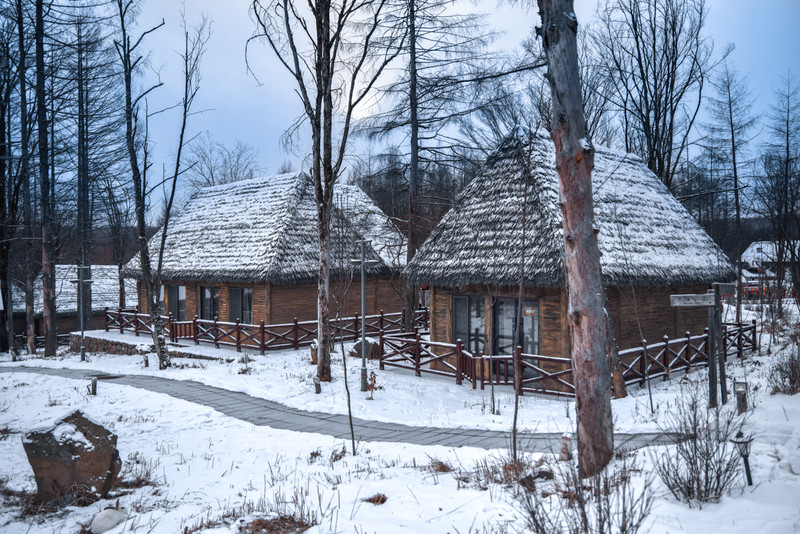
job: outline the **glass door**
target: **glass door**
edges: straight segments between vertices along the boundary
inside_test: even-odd
[[[524,354],[538,354],[539,348],[539,308],[537,300],[526,299],[522,300],[522,331],[520,336],[515,335],[518,299],[503,298],[496,300],[494,307],[494,353],[498,355],[507,354],[512,354],[516,345],[521,345]]]

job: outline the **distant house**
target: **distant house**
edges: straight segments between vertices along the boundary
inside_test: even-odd
[[[431,339],[450,343],[461,339],[469,351],[508,355],[518,339],[525,353],[568,357],[570,352],[564,279],[562,217],[552,141],[540,133],[528,140],[517,134],[506,139],[460,196],[452,209],[439,223],[404,272],[416,284],[431,286]],[[665,187],[635,156],[597,147],[592,175],[596,223],[609,311],[614,325],[619,348],[639,346],[643,338],[653,343],[665,336],[683,336],[687,330],[701,334],[708,321],[706,308],[670,308],[669,294],[705,292],[713,281],[730,281],[735,274],[728,258]],[[515,322],[523,247],[524,251],[524,289],[521,336],[515,336]],[[523,215],[526,219],[523,244]]]
[[[120,300],[119,271],[117,265],[92,265],[90,269],[91,276],[92,314],[91,324],[83,326],[88,330],[104,327],[104,308],[118,308]],[[55,265],[56,323],[58,333],[65,334],[79,329],[78,306],[78,292],[75,283],[70,281],[78,279],[76,265]],[[25,332],[25,314],[24,289],[15,285],[13,294],[14,326],[15,333],[20,334]],[[42,281],[41,274],[34,280],[34,310],[35,324],[34,328],[38,335],[44,334],[41,323],[43,310],[42,293]],[[135,306],[136,298],[136,284],[131,280],[125,280],[126,305]]]
[[[780,250],[777,242],[773,241],[757,241],[750,244],[746,250],[742,253],[741,260],[747,267],[768,269],[773,271],[778,267],[779,255],[779,251],[783,254],[781,260],[786,268],[791,264],[791,250],[800,251],[800,240],[789,241],[784,245],[783,250]]]
[[[317,312],[317,277],[319,264],[316,203],[312,181],[306,173],[298,172],[205,188],[194,195],[183,209],[171,219],[165,250],[162,275],[165,310],[177,320],[187,320],[195,317],[256,324],[262,320],[269,324],[280,324],[298,320],[314,320]],[[336,298],[342,299],[346,276],[354,271],[351,261],[360,257],[360,241],[364,235],[372,240],[366,251],[367,259],[377,262],[370,270],[366,291],[367,313],[375,313],[381,309],[398,312],[402,305],[400,266],[391,260],[403,246],[402,236],[386,218],[359,188],[344,186],[335,195],[337,208],[331,222],[332,313],[336,313]],[[356,281],[349,286],[341,305],[341,314],[350,316],[360,309],[360,285]],[[126,272],[135,277],[141,277],[137,256],[126,266]],[[146,312],[146,297],[143,285],[139,282],[139,309]],[[160,236],[158,232],[151,241],[151,253],[155,254]],[[361,231],[356,221],[364,224]]]
[[[744,297],[756,298],[763,294],[777,294],[777,273],[784,272],[782,282],[785,290],[792,290],[793,280],[800,279],[800,262],[792,260],[793,251],[796,259],[800,254],[800,240],[788,240],[781,248],[776,241],[757,241],[750,244],[741,257],[744,268],[742,278]],[[792,294],[797,294],[795,289]]]

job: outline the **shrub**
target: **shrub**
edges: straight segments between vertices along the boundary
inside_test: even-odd
[[[731,486],[739,476],[741,462],[736,447],[731,441],[745,421],[738,418],[733,408],[707,408],[707,400],[696,388],[684,387],[672,410],[667,411],[667,422],[661,430],[675,436],[675,443],[665,451],[651,454],[656,472],[675,498],[691,506],[701,507],[705,502],[716,502]]]
[[[554,477],[552,481],[519,496],[522,509],[526,517],[527,529],[536,534],[559,534],[566,532],[573,534],[634,534],[641,529],[652,507],[653,499],[650,479],[646,478],[641,488],[632,483],[632,474],[639,471],[634,456],[625,457],[615,466],[609,466],[599,474],[586,479],[580,478],[576,461],[559,462],[551,466]]]
[[[800,392],[800,346],[797,351],[793,356],[790,349],[781,357],[776,361],[769,371],[768,380],[771,394],[781,393],[789,395],[794,395]]]

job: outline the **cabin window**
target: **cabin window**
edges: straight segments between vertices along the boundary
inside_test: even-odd
[[[460,339],[466,349],[473,353],[485,352],[486,348],[486,335],[485,302],[484,297],[466,296],[453,296],[453,343]]]
[[[182,321],[186,320],[186,286],[180,285],[165,285],[166,291],[164,291],[164,287],[162,287],[162,294],[166,292],[166,303],[165,308],[167,312],[171,314],[175,320]]]
[[[218,287],[204,287],[200,286],[200,318],[211,320],[218,318],[219,312]]]
[[[497,298],[494,307],[494,354],[513,354],[514,346],[522,345],[523,354],[539,354],[539,309],[538,300],[522,299],[522,314],[521,318],[522,328],[520,335],[515,337],[518,300]]]
[[[241,323],[249,324],[253,324],[252,308],[253,296],[253,288],[230,287],[228,291],[229,303],[228,301],[229,321],[234,322],[239,319]]]

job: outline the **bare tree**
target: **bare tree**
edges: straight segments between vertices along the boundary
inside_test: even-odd
[[[134,194],[134,205],[139,245],[139,257],[142,280],[145,287],[148,312],[151,322],[151,333],[159,363],[159,369],[165,369],[172,364],[166,346],[161,318],[162,305],[159,296],[164,247],[169,226],[169,220],[178,178],[181,172],[182,152],[185,146],[185,131],[192,104],[199,88],[199,65],[208,37],[207,19],[203,19],[191,35],[184,24],[184,50],[182,54],[184,90],[180,107],[182,113],[173,174],[167,179],[167,196],[162,214],[163,224],[155,253],[156,267],[152,265],[151,249],[148,242],[146,219],[149,193],[153,190],[152,184],[148,183],[147,144],[146,134],[142,145],[144,165],[140,164],[140,148],[137,144],[139,137],[139,106],[148,93],[160,85],[152,86],[134,96],[133,78],[142,66],[143,57],[139,50],[145,37],[161,25],[146,31],[134,40],[128,33],[129,25],[136,12],[137,4],[135,0],[117,0],[120,33],[115,45],[121,63],[125,95],[126,144],[129,158]]]
[[[562,201],[566,281],[568,293],[568,315],[572,352],[571,357],[576,396],[579,473],[584,478],[599,473],[613,457],[613,423],[611,415],[611,375],[607,350],[613,336],[605,308],[605,295],[600,264],[600,255],[594,223],[591,176],[594,148],[587,137],[580,87],[577,42],[577,25],[572,0],[538,0],[542,24],[541,29],[548,65],[548,76],[552,93],[552,137],[554,141]]]
[[[261,172],[258,163],[258,151],[250,145],[237,140],[231,148],[212,139],[209,131],[193,140],[189,146],[189,165],[186,182],[192,192],[203,187],[225,184],[252,178]]]
[[[711,42],[703,35],[706,13],[705,0],[610,0],[600,12],[600,21],[594,34],[597,57],[604,59],[613,88],[611,96],[614,106],[618,111],[626,150],[640,155],[649,167],[668,187],[672,187],[674,175],[688,143],[688,139],[701,105],[702,91],[710,68]]]
[[[783,305],[780,297],[787,267],[795,287],[800,287],[800,217],[800,86],[791,74],[784,80],[783,86],[775,92],[775,99],[767,119],[767,126],[771,136],[762,156],[763,171],[756,185],[756,209],[771,222],[775,243],[775,257],[771,258],[775,264],[777,303],[777,312],[779,317],[783,315]]]
[[[333,187],[342,172],[354,110],[369,94],[386,66],[399,52],[399,47],[394,45],[400,37],[383,33],[382,18],[386,16],[387,0],[311,0],[307,3],[294,0],[253,0],[251,7],[258,27],[254,38],[265,42],[294,80],[302,104],[304,117],[298,124],[307,121],[311,136],[310,168],[316,196],[319,246],[319,266],[317,286],[318,350],[318,378],[322,381],[331,381],[330,356],[331,344],[329,304],[330,244],[330,226],[333,207]],[[375,54],[375,45],[383,36],[387,39],[379,54]]]
[[[740,187],[740,167],[743,163],[744,152],[750,140],[749,133],[757,123],[756,117],[749,112],[753,102],[746,85],[746,80],[738,76],[725,58],[723,62],[723,69],[713,84],[717,94],[711,98],[709,111],[713,121],[708,127],[710,134],[720,142],[727,160],[726,169],[730,174],[734,198],[736,247],[735,258],[737,267],[736,320],[741,320],[742,239]]]

